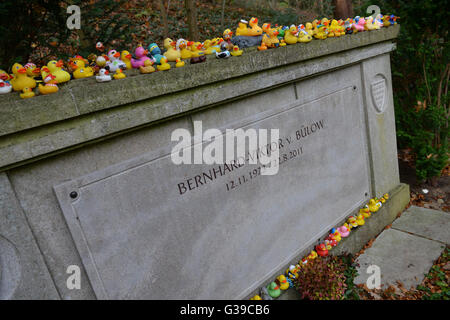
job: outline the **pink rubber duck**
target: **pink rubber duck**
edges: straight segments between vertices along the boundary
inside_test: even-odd
[[[338,230],[342,237],[348,237],[350,232],[348,228],[344,225],[340,227],[339,226]]]
[[[359,17],[358,23],[354,24],[353,23],[353,28],[360,32],[365,31],[365,20],[362,16],[360,19]]]
[[[144,67],[144,63],[146,60],[150,60],[150,58],[146,55],[148,54],[148,50],[145,49],[141,46],[135,50],[135,55],[137,59],[132,58],[131,60],[131,64],[133,68],[137,68]]]

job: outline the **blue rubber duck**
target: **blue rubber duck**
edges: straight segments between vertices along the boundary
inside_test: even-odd
[[[153,43],[148,46],[148,50],[150,54],[153,58],[155,62],[155,64],[159,65],[161,64],[161,60],[164,56],[160,53],[162,53],[161,50],[156,43]]]

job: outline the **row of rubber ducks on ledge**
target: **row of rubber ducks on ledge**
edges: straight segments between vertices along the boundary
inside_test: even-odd
[[[295,265],[291,265],[286,271],[285,275],[283,274],[276,277],[276,280],[261,289],[261,295],[255,295],[249,300],[271,300],[280,296],[282,291],[294,287],[294,283],[299,276],[299,270],[310,261],[320,257],[324,257],[328,256],[329,252],[333,247],[337,246],[340,241],[350,235],[351,231],[365,224],[365,220],[369,218],[378,211],[389,198],[389,194],[387,193],[382,196],[383,197],[370,199],[370,201],[362,208],[361,208],[356,216],[350,216],[342,226],[332,229],[330,233],[323,242],[316,245],[314,250],[312,250],[308,256],[306,256]]]
[[[96,43],[97,54],[92,54],[86,59],[79,55],[70,58],[67,62],[52,60],[45,66],[38,68],[32,61],[24,65],[16,63],[11,67],[12,75],[0,69],[0,94],[5,94],[13,91],[20,92],[20,98],[31,98],[35,96],[34,88],[39,84],[38,90],[41,95],[53,94],[59,91],[58,85],[65,83],[73,79],[96,77],[97,82],[108,82],[114,79],[119,80],[127,77],[123,71],[130,69],[137,69],[143,74],[170,70],[173,65],[177,68],[185,66],[185,61],[189,59],[191,64],[205,62],[207,55],[214,55],[220,59],[243,55],[243,51],[237,44],[241,38],[256,38],[259,44],[258,51],[299,43],[305,43],[310,41],[314,38],[323,39],[370,30],[374,30],[396,24],[397,17],[393,15],[379,15],[374,19],[370,17],[361,17],[349,18],[345,20],[329,20],[325,18],[297,26],[276,26],[272,28],[271,24],[266,23],[259,27],[257,18],[253,18],[248,22],[244,20],[240,20],[233,39],[233,32],[229,29],[225,30],[222,37],[200,42],[189,41],[182,39],[175,41],[169,38],[164,40],[164,53],[155,42],[146,47],[139,45],[133,55],[125,50],[121,52],[113,49],[105,53],[105,46],[100,42]]]

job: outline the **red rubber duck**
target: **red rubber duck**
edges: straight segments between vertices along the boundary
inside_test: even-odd
[[[325,245],[325,244],[322,243],[322,244],[317,245],[315,249],[316,249],[317,254],[322,257],[326,257],[328,255],[328,251]]]

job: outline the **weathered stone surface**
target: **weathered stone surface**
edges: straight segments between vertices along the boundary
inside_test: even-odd
[[[0,300],[9,299],[59,299],[58,293],[50,276],[39,249],[29,228],[21,207],[16,198],[6,174],[2,173],[0,175]]]
[[[412,206],[402,214],[402,216],[393,223],[392,227],[398,230],[410,233],[447,244],[450,244],[450,214],[445,212],[413,206]]]
[[[233,37],[231,42],[235,45],[236,45],[241,49],[257,46],[261,45],[262,40],[262,36],[237,36]]]
[[[423,280],[424,276],[429,270],[434,262],[440,255],[445,246],[441,243],[412,235],[398,230],[389,229],[382,232],[370,248],[367,249],[355,262],[359,264],[358,271],[359,275],[355,280],[355,284],[364,284],[373,273],[367,273],[367,268],[372,265],[376,265],[380,268],[382,288],[386,288],[390,285],[396,285],[399,280],[407,289],[416,287]]]

